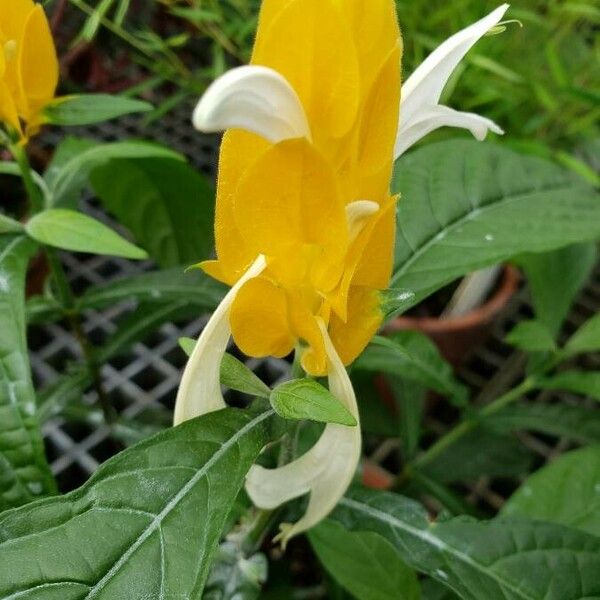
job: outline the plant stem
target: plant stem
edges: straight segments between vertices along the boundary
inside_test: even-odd
[[[488,417],[500,411],[536,387],[536,380],[532,377],[528,377],[516,387],[506,393],[493,402],[486,406],[479,412],[478,417],[465,420],[441,438],[425,452],[419,456],[409,468],[406,474],[410,474],[411,468],[422,468],[430,463],[448,448],[476,427],[479,423],[481,417]]]
[[[8,148],[16,161],[20,169],[27,196],[29,201],[29,211],[31,215],[35,215],[43,210],[45,205],[44,199],[40,190],[34,181],[33,178],[30,164],[23,146],[17,144],[13,144]]]
[[[73,332],[81,348],[85,360],[91,373],[102,410],[107,423],[113,423],[116,419],[117,415],[104,390],[99,369],[94,357],[93,347],[85,334],[76,306],[75,298],[61,263],[54,248],[46,246],[44,249],[52,278],[56,287],[58,299],[64,311]],[[34,215],[42,211],[45,206],[43,195],[33,179],[31,167],[24,148],[18,145],[11,145],[10,150],[20,169],[30,206],[30,213]]]

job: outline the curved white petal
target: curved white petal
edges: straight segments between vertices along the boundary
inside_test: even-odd
[[[379,210],[379,204],[373,201],[367,200],[357,200],[346,205],[346,216],[348,225],[350,241],[353,241],[358,235],[363,228],[367,220]]]
[[[475,43],[500,21],[509,7],[509,4],[503,4],[485,17],[473,24],[453,35],[434,50],[412,74],[403,85],[401,105],[403,118],[409,120],[422,104],[432,105],[438,103],[442,92],[450,76],[460,62]]]
[[[282,524],[279,538],[284,546],[290,538],[312,527],[325,517],[332,510],[343,495],[351,482],[359,461],[361,449],[361,439],[360,426],[350,427],[328,423],[319,441],[305,454],[298,459],[280,468],[268,469],[258,466],[252,468],[246,480],[246,489],[254,504],[261,508],[272,509],[294,498],[310,492],[310,497],[306,513],[296,524]],[[359,417],[354,391],[346,370],[331,341],[324,323],[320,321],[320,326],[323,336],[329,363],[329,390],[340,400],[358,421]]]
[[[423,108],[416,119],[407,127],[401,127],[395,146],[395,157],[399,156],[430,132],[445,126],[468,129],[478,141],[484,140],[489,130],[500,135],[505,132],[491,120],[474,113],[461,112],[442,105],[437,105]]]
[[[273,143],[293,138],[302,137],[310,138],[310,130],[303,107],[295,91],[286,79],[273,69],[261,66],[242,66],[229,71],[212,83],[198,103],[194,111],[192,120],[195,128],[204,132],[217,132],[232,128],[242,129],[253,132]]]
[[[266,267],[266,261],[264,256],[260,255],[246,272],[232,288],[221,302],[202,332],[185,368],[177,395],[174,418],[174,425],[210,412],[222,409],[226,406],[221,392],[220,377],[220,368],[222,359],[227,347],[231,333],[229,322],[229,312],[232,304],[239,290],[245,282],[261,274]]]
[[[509,7],[509,4],[503,4],[485,17],[452,36],[433,51],[406,81],[402,87],[399,127],[394,154],[396,158],[427,133],[434,130],[436,126],[421,134],[425,129],[422,124],[426,119],[424,115],[437,106],[442,92],[449,78],[462,59],[475,43],[500,21]],[[481,131],[482,120],[478,125],[472,118],[471,125],[465,127],[473,131]],[[500,129],[487,120],[486,131]],[[455,125],[449,122],[438,126],[450,125],[464,127],[464,124]],[[408,135],[408,141],[401,138]],[[415,125],[417,130],[410,131]]]

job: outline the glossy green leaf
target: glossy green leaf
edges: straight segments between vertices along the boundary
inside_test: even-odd
[[[27,597],[42,600],[94,599],[199,598],[226,519],[248,470],[265,444],[270,441],[269,429],[274,413],[263,406],[247,411],[228,409],[207,415],[161,433],[121,453],[102,465],[96,474],[81,488],[64,496],[40,501],[0,515],[0,597]]]
[[[36,215],[26,223],[26,233],[37,241],[43,244],[71,251],[116,256],[134,259],[142,259],[147,258],[147,253],[126,240],[102,223],[82,213],[67,209],[48,209]]]
[[[489,143],[480,143],[473,140],[459,139],[429,145],[401,157],[396,163],[392,192],[402,194],[397,213],[398,231],[392,287],[398,299],[398,310],[405,310],[442,286],[465,274],[527,252],[546,252],[576,243],[600,239],[600,195],[580,178],[550,162]]]
[[[487,418],[485,422],[492,428],[500,432],[510,432],[522,430],[526,430],[559,437],[564,437],[582,443],[600,443],[600,411],[589,409],[579,405],[531,403],[523,403],[508,407],[492,416]]]
[[[135,240],[147,250],[160,266],[188,265],[211,256],[214,248],[213,222],[214,218],[214,190],[205,177],[188,164],[179,160],[153,159],[138,160],[114,160],[94,170],[90,178],[93,189],[108,211],[112,214],[133,233]]]
[[[595,535],[600,536],[600,446],[596,445],[567,453],[533,474],[525,482],[511,497],[501,510],[504,515],[521,515],[540,520],[560,523],[574,527]]]
[[[600,401],[600,371],[592,372],[571,370],[561,372],[551,377],[544,379],[539,385],[544,389],[568,391],[583,395]]]
[[[327,519],[309,531],[310,542],[320,561],[333,577],[358,600],[420,600],[419,584],[415,572],[402,561],[394,547],[384,538],[374,533],[366,532],[352,532],[345,529],[340,523]]]
[[[269,399],[271,391],[269,387],[263,382],[243,363],[229,353],[225,353],[221,362],[220,375],[221,384],[231,389],[254,396]],[[192,353],[196,345],[197,341],[191,338],[179,338],[179,345],[189,357]]]
[[[270,402],[277,414],[286,419],[298,420],[307,419],[324,423],[335,423],[348,426],[357,426],[357,421],[344,405],[328,390],[313,379],[305,378],[284,382],[273,389],[270,394]]]
[[[35,249],[34,244],[24,236],[1,236],[0,241],[0,511],[10,507],[20,505],[47,494],[56,493],[56,487],[45,458],[44,447],[37,414],[26,343],[26,328],[24,310],[24,296],[25,278],[28,262]]]
[[[0,234],[11,233],[18,233],[23,231],[23,225],[17,221],[5,215],[0,213]]]
[[[138,141],[122,141],[106,143],[91,142],[86,150],[84,140],[70,146],[81,146],[80,152],[65,152],[66,160],[55,164],[51,174],[49,187],[50,203],[53,207],[65,203],[72,202],[74,195],[79,194],[86,185],[90,172],[106,163],[110,160],[120,158],[161,158],[184,161],[183,156],[163,146],[153,143]]]
[[[588,352],[594,352],[600,350],[600,314],[597,314],[584,323],[572,337],[568,341],[565,347],[565,354],[571,356]]]
[[[133,113],[147,112],[153,109],[152,105],[147,102],[125,97],[106,94],[84,94],[59,97],[44,107],[42,114],[45,121],[54,125],[71,126],[87,125],[102,122]]]
[[[531,293],[536,319],[547,327],[553,335],[557,334],[577,294],[588,278],[596,262],[597,252],[595,244],[577,244],[548,253],[530,254],[519,257],[518,262],[525,272]]]
[[[437,347],[429,338],[420,332],[412,331],[401,331],[390,334],[386,337],[377,336],[355,363],[355,369],[377,372],[383,372],[404,377],[415,381],[439,393],[447,396],[458,405],[463,405],[467,402],[468,392],[466,387],[455,378],[451,367],[441,355]]]
[[[458,481],[474,481],[484,475],[495,477],[509,477],[527,473],[531,466],[532,460],[532,455],[516,437],[494,430],[490,427],[481,426],[463,436],[427,465],[425,472],[432,479],[446,483]]]
[[[549,329],[543,323],[536,321],[522,321],[517,324],[509,333],[506,337],[506,342],[521,350],[529,352],[554,352],[557,348],[553,336]]]
[[[371,531],[385,537],[409,566],[437,580],[456,592],[464,600],[580,600],[600,597],[600,538],[561,525],[530,520],[523,518],[509,518],[481,521],[460,517],[441,522],[432,522],[424,508],[416,502],[395,494],[370,490],[354,489],[342,499],[331,516],[351,531]]]

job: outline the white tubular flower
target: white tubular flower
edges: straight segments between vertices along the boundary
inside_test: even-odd
[[[295,461],[276,469],[266,469],[260,466],[253,466],[246,480],[246,490],[256,506],[266,509],[272,509],[294,498],[310,493],[310,497],[307,510],[303,517],[294,524],[285,523],[281,525],[281,532],[277,538],[284,547],[290,538],[309,529],[327,516],[343,495],[351,482],[359,461],[361,450],[361,437],[360,426],[350,427],[328,423],[318,442],[306,453]],[[330,390],[334,396],[340,400],[358,422],[359,418],[356,400],[351,382],[344,366],[333,345],[324,322],[320,319],[319,324],[325,343],[329,369],[328,379]]]
[[[460,112],[438,104],[443,90],[449,78],[465,55],[475,44],[482,37],[501,20],[508,8],[509,4],[503,4],[487,16],[449,38],[430,54],[402,86],[402,96],[400,106],[400,122],[394,151],[395,159],[426,135],[438,128],[446,126],[469,129],[478,140],[483,140],[489,130],[501,135],[504,131],[491,120],[472,113]]]
[[[229,311],[240,288],[248,281],[260,275],[266,267],[265,258],[261,254],[252,265],[228,293],[222,301],[203,330],[189,359],[183,374],[176,400],[174,419],[174,425],[210,412],[225,408],[226,405],[221,392],[220,377],[220,366],[231,336],[231,330],[229,322]]]

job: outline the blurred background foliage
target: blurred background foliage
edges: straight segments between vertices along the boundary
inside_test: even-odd
[[[600,146],[600,3],[595,0],[516,0],[508,12],[506,30],[482,40],[460,65],[445,91],[446,102],[462,110],[472,110],[495,119],[508,132],[503,142],[533,153],[553,157],[598,184],[597,164]],[[144,76],[130,79],[129,94],[147,94],[157,90],[158,107],[150,119],[157,118],[180,103],[200,94],[213,79],[232,66],[247,62],[251,52],[260,0],[98,0],[93,7],[91,0],[52,0],[48,4],[68,62],[72,55],[91,45],[104,54],[103,61],[112,60],[121,74],[123,64],[116,57],[124,54],[145,72]],[[482,17],[498,5],[498,0],[397,0],[399,18],[403,32],[405,48],[403,68],[405,79],[431,50],[453,33]],[[81,18],[72,25],[73,11]],[[457,134],[441,131],[438,137]],[[70,27],[63,27],[69,16],[71,21]]]

